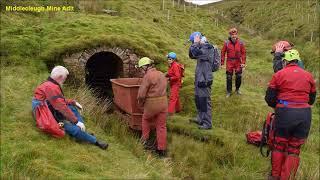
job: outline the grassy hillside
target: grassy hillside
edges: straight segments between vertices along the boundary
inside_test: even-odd
[[[252,33],[258,34],[267,39],[275,41],[283,39],[293,42],[298,50],[300,50],[302,57],[309,70],[311,70],[316,74],[318,74],[318,69],[320,61],[319,48],[319,1],[315,0],[293,1],[282,1],[278,0],[274,1],[269,0],[265,1],[247,0],[234,1],[226,0],[222,3],[220,3],[215,7],[221,10],[219,14],[224,16],[224,18],[231,20],[233,24],[240,26],[245,30]]]
[[[246,144],[244,135],[247,131],[260,129],[267,112],[271,111],[264,101],[265,90],[272,73],[271,55],[269,49],[273,41],[255,34],[241,33],[241,37],[248,46],[248,66],[244,74],[242,96],[233,96],[229,99],[225,99],[225,74],[222,70],[216,73],[212,92],[213,106],[213,129],[209,131],[199,131],[195,125],[188,123],[188,118],[194,116],[195,111],[193,95],[194,61],[188,58],[188,47],[184,43],[192,31],[202,31],[210,41],[220,46],[226,38],[230,20],[204,8],[197,8],[187,5],[185,13],[183,5],[173,7],[172,1],[166,1],[162,11],[162,1],[152,0],[146,2],[137,0],[121,1],[95,1],[85,4],[85,8],[79,7],[76,12],[38,13],[23,13],[1,12],[1,156],[1,178],[37,178],[41,177],[64,178],[82,178],[159,179],[163,178],[216,179],[264,179],[270,170],[269,159],[261,157],[257,147]],[[30,111],[32,94],[35,87],[49,75],[48,64],[61,64],[62,55],[102,45],[130,48],[140,56],[149,56],[156,60],[158,68],[166,72],[166,62],[164,55],[170,51],[175,51],[183,63],[187,64],[185,82],[182,89],[181,96],[185,112],[168,119],[168,139],[169,159],[158,159],[142,149],[137,135],[128,130],[116,114],[104,114],[104,109],[85,87],[74,87],[70,80],[65,87],[65,96],[77,99],[84,107],[84,116],[87,122],[88,131],[109,142],[110,148],[105,152],[93,146],[79,143],[68,137],[58,140],[45,135],[37,130]],[[319,103],[313,110],[313,122],[309,139],[302,151],[302,163],[298,173],[299,179],[319,179]],[[111,16],[98,12],[101,7],[118,11],[119,16]],[[215,27],[215,18],[219,18],[223,23]],[[43,1],[40,3],[53,3],[50,1]],[[40,2],[32,1],[35,5]]]

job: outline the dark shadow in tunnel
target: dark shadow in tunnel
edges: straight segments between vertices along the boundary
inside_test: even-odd
[[[122,59],[115,54],[111,52],[99,52],[90,57],[86,64],[86,75],[85,79],[86,83],[89,87],[90,88],[95,91],[97,96],[100,98],[110,98],[113,96],[111,83],[109,79],[117,78],[123,76],[123,64]]]

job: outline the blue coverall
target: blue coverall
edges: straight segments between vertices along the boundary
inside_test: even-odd
[[[205,128],[212,128],[212,116],[211,93],[211,87],[213,82],[213,78],[212,67],[213,59],[209,59],[209,53],[213,53],[213,46],[208,43],[195,43],[190,46],[189,50],[189,54],[190,58],[198,60],[195,71],[195,83],[194,81],[195,89],[195,101],[196,107],[198,112],[197,117],[198,124]]]

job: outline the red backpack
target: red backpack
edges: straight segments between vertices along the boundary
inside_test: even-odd
[[[262,131],[258,131],[250,132],[246,133],[247,142],[251,144],[253,144],[260,147],[260,151],[263,157],[268,157],[271,149],[272,149],[274,141],[274,135],[275,137],[274,130],[274,117],[275,117],[274,113],[269,112],[264,123]],[[267,144],[267,150],[266,155],[263,151],[264,146],[266,146]]]
[[[272,149],[274,143],[275,135],[274,130],[275,114],[270,112],[269,112],[263,126],[262,133],[261,141],[260,146],[260,151],[262,156],[267,157],[268,157],[270,152]],[[265,155],[263,152],[263,147],[266,146],[267,144],[267,151]]]
[[[48,106],[46,102],[41,102],[41,104],[36,107],[34,111],[34,116],[36,120],[37,127],[42,131],[53,136],[53,137],[60,138],[64,137],[65,133],[64,131],[59,125],[55,119]]]
[[[253,131],[255,132],[250,132],[246,133],[247,142],[250,144],[257,145],[255,146],[260,146],[261,141],[262,133],[261,131]]]

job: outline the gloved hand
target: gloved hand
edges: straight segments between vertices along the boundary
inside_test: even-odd
[[[194,37],[194,43],[199,43],[201,40],[200,36],[198,35]]]
[[[85,131],[85,126],[82,122],[78,121],[76,125],[77,126],[82,130],[80,131]]]

